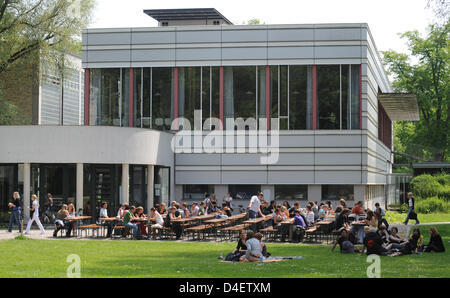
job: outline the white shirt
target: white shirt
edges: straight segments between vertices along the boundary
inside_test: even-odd
[[[108,217],[107,213],[107,209],[101,208],[100,211],[100,217]]]
[[[413,203],[412,199],[409,199],[408,203],[409,201],[409,207],[413,207]]]
[[[162,217],[159,213],[156,213],[156,224],[158,224],[162,225],[164,222],[163,218]]]
[[[191,210],[192,216],[198,216],[199,210],[199,208],[200,207],[196,206]]]
[[[229,203],[229,207],[232,208],[232,199],[233,201],[232,197],[228,197],[224,200],[228,203]]]
[[[250,210],[255,211],[253,212],[259,213],[260,207],[260,203],[261,205],[259,198],[257,196],[253,196],[250,201],[251,205]]]
[[[38,218],[39,214],[39,208],[37,200],[34,200],[32,204],[34,208],[34,211],[33,216],[37,216]]]
[[[307,214],[307,217],[306,218],[308,222],[308,224],[310,224],[314,223],[314,213],[313,211],[309,211]]]

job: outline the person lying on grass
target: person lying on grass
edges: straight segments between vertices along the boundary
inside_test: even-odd
[[[336,246],[339,245],[341,254],[342,253],[349,253],[360,252],[360,249],[353,246],[357,243],[357,239],[351,231],[352,230],[347,230],[343,228],[342,227],[341,234],[337,239],[334,244],[331,251],[334,252]]]

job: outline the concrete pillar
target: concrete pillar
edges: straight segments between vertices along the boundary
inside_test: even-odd
[[[31,187],[31,167],[30,163],[24,163],[24,172],[23,201],[24,217],[27,221],[30,217],[30,209],[29,211],[30,205],[30,199],[31,199],[30,195]]]
[[[122,181],[121,185],[122,189],[122,204],[129,204],[129,164],[122,164]]]
[[[150,208],[153,207],[154,203],[154,166],[152,165],[148,165],[147,168],[147,212],[149,212]]]
[[[174,192],[175,198],[174,200],[178,202],[180,202],[184,201],[183,194],[183,186],[181,185],[175,185]]]
[[[269,202],[275,199],[275,186],[273,185],[262,185],[261,188],[262,193],[263,191],[264,196],[264,200]]]
[[[221,204],[222,202],[226,197],[228,190],[228,185],[215,185],[214,188],[214,193],[216,196],[217,201]]]
[[[77,163],[76,166],[76,203],[75,205],[77,213],[80,209],[83,209],[83,203],[84,191],[83,187],[84,183],[83,179],[83,164],[81,163]]]
[[[363,203],[363,207],[366,208],[373,208],[370,205],[371,202],[369,202],[366,191],[367,187],[366,185],[354,185],[354,202],[362,201]]]
[[[320,203],[322,200],[322,192],[321,185],[308,185],[308,197],[307,201],[309,202],[312,201],[316,201]]]

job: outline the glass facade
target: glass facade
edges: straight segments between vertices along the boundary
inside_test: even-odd
[[[322,185],[322,200],[327,201],[327,200],[336,201],[342,199],[346,200],[346,201],[350,200],[354,200],[354,185]]]
[[[275,200],[279,201],[300,201],[300,200],[304,201],[308,199],[308,185],[275,185]]]
[[[272,119],[277,119],[281,130],[310,130],[314,127],[313,122],[316,118],[316,129],[327,130],[341,130],[360,129],[360,65],[318,65],[315,72],[313,65],[281,65],[277,66],[223,66],[223,81],[221,82],[220,67],[177,67],[177,78],[173,77],[176,69],[168,67],[108,69],[91,69],[90,96],[90,125],[129,126],[131,122],[136,127],[169,130],[175,114],[188,120],[192,130],[194,126],[194,111],[200,111],[203,130],[216,129],[216,124],[205,121],[212,117],[219,119],[222,104],[225,119],[241,119],[248,122],[235,123],[234,127],[227,127],[227,129],[257,129],[258,121],[250,122],[249,119],[266,118],[266,110]],[[220,102],[220,89],[223,85],[223,103]],[[130,102],[130,88],[132,88],[132,102]]]
[[[0,165],[0,213],[3,219],[3,214],[6,214],[9,210],[8,203],[12,201],[13,192],[19,191],[18,186],[18,165]],[[2,220],[6,220],[7,216]]]

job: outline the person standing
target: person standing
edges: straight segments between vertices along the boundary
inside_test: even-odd
[[[39,214],[39,206],[38,199],[36,195],[32,195],[31,200],[32,198],[32,206],[29,211],[33,213],[32,216],[28,222],[25,234],[29,234],[30,229],[33,222],[34,220],[38,226],[39,227],[41,232],[40,234],[43,235],[45,234],[45,231],[41,222],[40,223]]]
[[[250,219],[254,219],[258,217],[264,217],[264,215],[261,210],[260,205],[261,207],[261,200],[262,200],[264,195],[263,194],[262,192],[258,192],[258,194],[257,195],[252,197],[249,205],[247,208],[249,209],[248,214],[249,212],[249,217]]]
[[[12,211],[9,223],[8,232],[12,233],[13,224],[16,222],[18,225],[20,234],[22,232],[22,228],[20,219],[21,211],[20,196],[18,192],[14,192],[13,195],[13,202],[9,203],[8,207],[12,209]]]
[[[406,226],[408,223],[409,219],[414,219],[416,220],[416,224],[418,224],[420,223],[418,219],[417,215],[415,212],[415,201],[412,193],[410,191],[408,194],[408,207],[409,207],[408,211],[407,216],[404,223]]]

